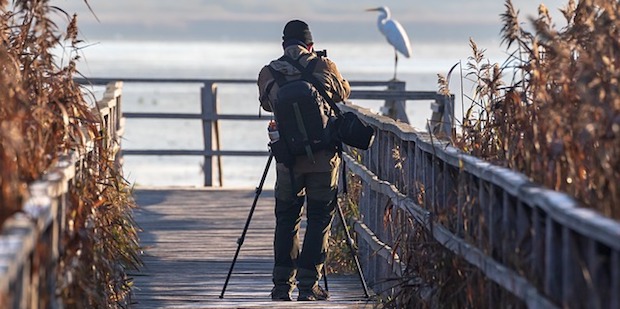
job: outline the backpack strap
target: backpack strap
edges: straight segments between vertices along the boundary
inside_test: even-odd
[[[283,86],[287,81],[283,73],[277,71],[270,66],[268,68],[275,80],[271,82],[266,90],[266,95],[270,92],[274,84],[277,83],[279,87]],[[289,170],[289,174],[291,186],[292,190],[291,191],[293,200],[297,199],[297,195],[293,188],[296,188],[294,170],[294,164],[284,164]],[[278,115],[275,115],[275,110],[273,110],[274,114],[276,118],[276,123],[278,120]]]
[[[286,78],[285,78],[284,74],[276,70],[270,66],[268,66],[268,68],[274,78],[275,82],[276,83],[280,86],[281,86],[287,82]],[[272,85],[273,87],[273,83],[270,84],[271,87],[268,86],[270,92]]]
[[[341,111],[337,106],[335,102],[327,93],[324,86],[313,74],[314,69],[319,59],[318,57],[313,59],[308,63],[307,67],[303,67],[299,62],[294,60],[290,57],[285,55],[279,59],[284,60],[288,62],[299,70],[302,74],[302,79],[312,83],[317,90],[324,98],[328,103],[338,118],[341,114]]]
[[[275,83],[276,84],[277,83],[279,87],[280,87],[285,83],[287,82],[285,77],[283,73],[277,71],[270,66],[267,66],[274,79],[274,80],[269,83],[260,99],[261,102],[265,100],[269,95]]]
[[[313,75],[314,69],[317,64],[319,59],[318,57],[311,60],[305,68],[299,62],[294,60],[290,56],[285,55],[278,60],[284,60],[288,62],[299,70],[302,74],[302,79],[306,80],[312,84],[326,101],[334,112],[337,118],[341,117],[342,113],[339,108],[336,104],[334,100],[328,95],[323,84]],[[336,151],[341,159],[343,149],[341,143],[336,143]]]
[[[267,86],[264,93],[263,94],[260,99],[260,101],[262,101],[266,98],[268,97],[269,93],[270,93],[272,88],[275,83],[275,80],[272,80]]]

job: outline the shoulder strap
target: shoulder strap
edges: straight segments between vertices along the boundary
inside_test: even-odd
[[[313,74],[314,69],[319,59],[320,58],[315,58],[309,62],[307,67],[303,67],[299,62],[294,60],[288,56],[283,56],[280,60],[285,60],[297,68],[302,74],[302,78],[307,81],[313,84],[318,91],[324,98],[337,115],[338,116],[342,115],[340,110],[333,99],[328,95],[323,85]]]
[[[265,91],[262,96],[261,95],[260,101],[264,101],[269,95],[275,83],[276,83],[280,86],[282,86],[285,82],[286,84],[286,78],[285,78],[283,73],[277,71],[270,66],[268,65],[267,67],[271,73],[274,78],[274,80],[269,83],[266,88]]]
[[[284,74],[278,71],[277,71],[270,66],[268,66],[268,68],[273,76],[276,83],[280,86],[282,86],[285,82],[286,84],[286,79],[284,76]],[[273,86],[273,84],[270,85]],[[269,90],[271,90],[270,88]]]
[[[267,98],[270,93],[272,88],[275,83],[275,80],[272,80],[267,86],[264,93],[263,94],[260,98],[261,103],[263,101]]]

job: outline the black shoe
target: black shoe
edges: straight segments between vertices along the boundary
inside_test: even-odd
[[[285,288],[274,287],[271,292],[271,299],[274,301],[292,301],[291,295],[290,288],[287,287]]]
[[[311,290],[301,290],[299,291],[299,295],[297,299],[299,301],[312,301],[327,300],[329,297],[329,293],[321,287],[319,285],[315,285]]]

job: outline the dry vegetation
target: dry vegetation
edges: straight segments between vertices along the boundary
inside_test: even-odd
[[[457,146],[469,153],[522,172],[538,183],[552,189],[568,193],[583,204],[613,218],[620,219],[620,74],[620,3],[616,0],[583,0],[576,3],[572,0],[561,10],[567,25],[557,30],[545,5],[539,5],[539,16],[531,21],[533,32],[524,29],[510,0],[506,2],[506,12],[501,15],[503,23],[502,36],[511,56],[503,65],[492,64],[484,57],[484,51],[471,42],[473,53],[468,62],[468,76],[476,85],[475,94],[470,97],[472,104],[464,116],[461,135],[456,138]]]
[[[328,273],[337,273],[352,274],[357,272],[356,266],[349,247],[346,233],[337,212],[332,224],[331,234],[329,240],[329,249],[325,267]],[[356,205],[356,201],[360,193],[361,185],[355,177],[351,175],[348,180],[349,184],[346,189],[351,193],[339,195],[338,201],[346,221],[349,218],[359,218],[359,210]],[[351,222],[346,222],[350,235],[355,235],[354,230]]]
[[[458,136],[454,136],[454,144],[467,153],[526,174],[536,183],[571,195],[583,205],[615,219],[620,220],[620,46],[620,2],[616,0],[570,0],[561,11],[566,24],[557,30],[546,7],[540,4],[538,16],[525,23],[519,20],[518,12],[510,1],[506,1],[505,12],[501,14],[503,42],[510,56],[501,64],[493,63],[486,58],[483,51],[471,40],[472,55],[468,60],[466,78],[475,85],[474,94],[467,97],[471,104],[464,114]],[[439,244],[426,229],[402,211],[397,211],[387,205],[385,227],[393,233],[401,260],[407,264],[403,277],[394,279],[395,293],[384,303],[384,307],[405,308],[521,308],[527,305],[486,278],[483,273]],[[463,205],[463,231],[455,231],[456,209],[445,209],[433,214],[445,227],[474,243],[489,235],[475,234],[476,227],[484,224],[476,198],[481,188],[463,178],[459,185],[466,196],[459,196]],[[519,273],[540,289],[536,274],[521,267],[530,257],[517,246],[513,255],[501,261]],[[416,188],[414,196],[419,205],[426,205],[424,188]],[[441,91],[449,91],[446,77],[439,76]],[[485,247],[486,253],[492,255],[494,249]],[[579,306],[588,304],[574,303],[563,306]],[[528,31],[523,25],[532,25]]]
[[[20,210],[27,193],[27,185],[38,178],[64,154],[77,150],[82,155],[88,141],[92,142],[94,155],[86,156],[70,190],[70,201],[66,215],[67,229],[61,240],[64,249],[60,258],[57,292],[67,308],[93,308],[124,307],[128,305],[131,281],[125,271],[140,266],[136,229],[130,212],[135,205],[127,189],[127,182],[122,178],[120,166],[115,165],[111,151],[98,127],[100,116],[84,99],[81,89],[72,79],[76,74],[75,63],[79,58],[65,59],[66,65],[61,66],[52,53],[53,47],[64,47],[78,51],[79,43],[76,16],[71,17],[44,0],[0,0],[0,71],[0,189],[0,223]],[[63,31],[50,19],[52,14],[67,17],[67,29]]]

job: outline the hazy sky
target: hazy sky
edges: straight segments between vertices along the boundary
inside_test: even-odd
[[[412,40],[448,40],[469,36],[486,38],[497,37],[501,27],[499,15],[504,11],[504,0],[416,0],[412,1],[394,0],[375,1],[369,0],[310,0],[302,1],[268,0],[178,0],[174,1],[154,0],[88,0],[99,21],[89,11],[83,0],[51,0],[52,4],[60,7],[70,14],[77,13],[82,35],[87,39],[182,39],[205,40],[263,40],[270,37],[279,39],[284,22],[296,18],[308,21],[316,39],[333,40],[344,38],[351,40],[374,40],[380,35],[376,29],[377,12],[364,12],[365,9],[384,5],[390,7],[393,17],[403,24]],[[520,10],[521,18],[525,23],[527,16],[535,15],[541,0],[512,0],[515,7]],[[565,6],[568,0],[546,0],[545,4],[553,14],[558,24],[564,24],[557,9]]]

